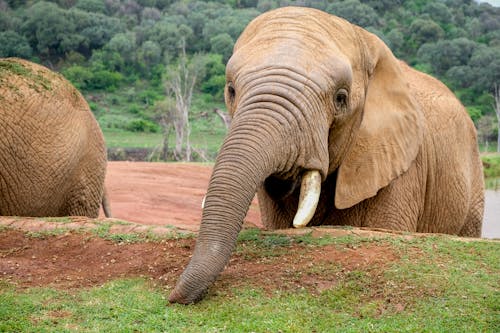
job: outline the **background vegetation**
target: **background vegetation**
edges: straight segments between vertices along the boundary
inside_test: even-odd
[[[162,124],[161,113],[168,109],[169,94],[165,82],[175,69],[183,46],[189,62],[196,58],[196,82],[189,113],[194,158],[212,159],[226,131],[225,125],[213,110],[223,108],[224,65],[238,36],[250,20],[265,11],[282,6],[291,5],[314,7],[345,18],[375,33],[385,41],[397,56],[416,68],[434,75],[446,83],[464,103],[477,127],[483,149],[494,149],[498,130],[495,108],[494,90],[500,79],[500,8],[465,0],[408,0],[361,1],[357,0],[330,1],[310,0],[224,0],[206,1],[184,0],[68,0],[38,1],[0,0],[0,57],[16,56],[33,60],[61,72],[83,92],[100,123],[110,146],[146,146],[160,152],[162,143],[162,135],[167,129]],[[139,135],[131,139],[131,132]],[[173,131],[168,136],[175,137]]]

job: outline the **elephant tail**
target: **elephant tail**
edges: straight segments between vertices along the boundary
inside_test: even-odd
[[[111,218],[112,216],[112,215],[109,203],[108,196],[106,188],[105,187],[103,192],[102,199],[102,206],[104,213],[107,218]]]

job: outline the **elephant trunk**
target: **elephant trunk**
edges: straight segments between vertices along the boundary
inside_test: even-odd
[[[236,244],[237,236],[241,228],[248,209],[257,189],[269,175],[273,174],[279,167],[275,157],[279,153],[271,147],[282,149],[290,144],[284,145],[284,140],[279,140],[280,133],[273,134],[272,121],[259,122],[255,117],[251,120],[246,121],[242,117],[234,119],[231,130],[224,143],[217,159],[207,192],[200,229],[193,256],[189,264],[180,277],[176,286],[170,295],[169,301],[184,304],[194,303],[200,300],[208,288],[216,279],[228,262]]]

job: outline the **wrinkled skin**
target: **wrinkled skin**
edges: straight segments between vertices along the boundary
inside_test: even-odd
[[[170,296],[170,302],[187,303],[197,302],[227,264],[252,197],[257,191],[264,226],[269,229],[290,228],[297,209],[302,175],[309,170],[318,170],[321,176],[321,192],[316,210],[309,225],[336,224],[389,229],[413,232],[447,233],[463,236],[480,236],[484,200],[482,171],[474,127],[462,105],[442,83],[427,75],[416,71],[396,59],[384,43],[374,35],[341,19],[313,9],[290,7],[265,13],[250,23],[237,42],[226,70],[226,104],[233,118],[231,127],[217,159],[207,193],[201,227],[193,257]]]
[[[106,152],[102,133],[86,102],[79,92],[63,77],[39,65],[21,59],[5,58],[0,61],[0,215],[31,216],[66,216],[71,215],[97,217],[102,202],[106,215],[110,214],[104,191],[104,182],[106,166]]]

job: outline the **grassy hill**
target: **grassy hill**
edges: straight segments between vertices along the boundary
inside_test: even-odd
[[[64,230],[28,234],[3,228],[0,234],[0,266],[5,273],[0,283],[0,331],[11,332],[71,331],[92,332],[400,332],[498,332],[500,328],[500,242],[464,239],[441,235],[386,234],[355,229],[316,228],[297,234],[270,233],[248,228],[240,234],[237,249],[229,265],[202,302],[192,306],[169,305],[166,299],[193,249],[194,239],[151,235],[113,235],[101,228],[91,233]],[[56,249],[62,245],[68,250],[46,254],[42,251],[32,254],[33,249]],[[77,257],[88,258],[88,253],[94,253],[95,267]],[[34,269],[44,262],[44,254],[47,258],[41,278]],[[72,272],[76,261],[79,274],[67,276],[65,272]],[[5,245],[14,238],[19,245],[10,248]],[[123,271],[117,268],[127,266],[131,269]],[[35,283],[42,278],[44,283]]]

